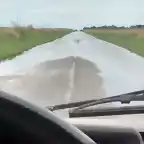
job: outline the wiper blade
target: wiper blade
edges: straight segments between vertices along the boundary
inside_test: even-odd
[[[69,116],[70,118],[79,117],[89,117],[102,116],[117,115],[133,114],[140,114],[142,113],[143,115],[144,111],[144,106],[126,106],[122,107],[109,107],[97,109],[98,108],[90,109],[85,109],[72,112],[69,112]]]
[[[74,102],[65,104],[61,104],[52,106],[47,106],[46,108],[52,111],[60,110],[61,109],[72,108],[77,107],[84,104],[90,103],[95,101],[97,100],[85,100],[87,101]]]
[[[74,108],[72,111],[72,112],[83,109],[87,107],[88,107],[100,104],[112,102],[130,103],[132,101],[144,101],[144,90],[139,90],[141,91],[136,91],[128,93],[115,96],[99,99],[92,100],[88,100],[79,102],[75,102],[66,104],[63,104],[51,106],[45,107],[52,111],[63,109],[70,108]],[[75,108],[76,106],[78,108]]]
[[[74,109],[73,110],[73,111],[77,111],[88,107],[93,106],[100,104],[108,103],[113,102],[121,102],[123,104],[128,104],[132,101],[144,101],[144,90],[139,90],[141,91],[136,91],[128,93],[115,96],[109,97],[104,98],[97,100],[96,101],[85,104],[82,105]]]

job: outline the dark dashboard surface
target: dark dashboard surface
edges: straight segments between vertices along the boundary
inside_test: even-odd
[[[1,126],[0,133],[1,133],[0,138],[0,143],[11,141],[10,143],[54,143],[54,144],[58,143],[62,144],[66,143],[70,144],[80,144],[82,143],[89,144],[94,142],[85,135],[67,123],[65,123],[57,117],[52,114],[52,112],[45,110],[21,100],[14,97],[8,96],[2,93],[0,100],[0,104],[2,108],[0,110],[0,128]],[[70,119],[68,121],[86,134],[91,138],[98,144],[143,144],[142,136],[142,132],[141,134],[135,130],[131,128],[121,125],[117,125],[120,123],[113,124],[113,121],[110,125],[109,121],[102,121],[102,119],[97,120],[95,119],[89,119],[89,118],[85,121],[87,119],[83,119],[77,118],[75,122]]]
[[[140,133],[134,130],[134,129],[124,127],[120,127],[104,126],[94,125],[78,124],[74,124],[74,125],[86,134],[96,142],[99,144],[139,144],[143,143],[143,139],[144,133]]]
[[[144,132],[140,132],[140,134],[142,138],[143,144],[144,142]]]

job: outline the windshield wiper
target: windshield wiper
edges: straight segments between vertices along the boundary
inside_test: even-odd
[[[137,106],[132,106],[116,107],[112,107],[98,108],[88,109],[84,109],[76,111],[71,111],[69,112],[69,116],[70,118],[77,117],[89,117],[102,116],[117,115],[132,114],[144,114],[144,105],[140,106],[139,105]]]
[[[86,104],[96,101],[97,100],[85,100],[87,101],[74,102],[65,104],[61,104],[52,106],[47,106],[46,108],[52,111],[54,111],[62,109],[72,108],[80,106]]]
[[[103,98],[98,100],[96,100],[92,102],[85,104],[82,105],[74,109],[73,110],[73,111],[77,111],[88,107],[100,104],[108,103],[113,102],[121,102],[121,104],[128,104],[132,101],[144,101],[144,90],[139,90],[141,91],[136,91],[128,93],[115,96]]]
[[[115,96],[103,98],[102,99],[88,100],[79,102],[75,102],[66,104],[63,104],[51,106],[45,107],[52,111],[63,109],[69,108],[73,108],[73,111],[72,109],[71,113],[74,112],[75,112],[88,107],[100,104],[114,102],[121,102],[123,105],[123,103],[128,104],[132,101],[144,101],[144,90],[139,90],[141,91],[136,91],[128,93]]]
[[[116,107],[112,107],[96,108],[84,109],[91,106],[95,106],[95,105],[107,103],[114,102],[121,102],[123,104],[128,104],[132,101],[144,101],[144,90],[140,90],[142,91],[137,91],[120,95],[117,96],[109,97],[97,100],[97,101],[82,105],[69,111],[69,117],[89,117],[98,116],[115,115],[132,114],[137,114],[144,113],[144,105],[140,106],[132,106]]]

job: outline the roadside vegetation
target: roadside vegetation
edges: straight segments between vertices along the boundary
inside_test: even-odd
[[[112,43],[125,48],[134,52],[135,53],[140,55],[144,57],[144,26],[142,25],[137,25],[135,26],[127,27],[123,27],[109,26],[111,27],[106,26],[98,27],[84,28],[83,31],[94,36],[99,39],[101,39],[108,42]]]
[[[38,45],[48,42],[52,41],[74,31],[75,30],[69,29],[59,29],[41,28],[37,29],[35,28],[31,25],[25,27],[23,26],[18,26],[17,24],[13,23],[14,26],[10,28],[8,27],[1,27],[0,30],[0,60],[9,59],[10,59],[20,54],[24,51],[26,51]],[[81,31],[83,31],[105,41],[110,42],[119,46],[123,47],[132,51],[142,56],[144,56],[144,26],[142,25],[135,25],[137,26],[125,27],[108,26],[96,27],[85,28]]]
[[[9,59],[10,59],[23,52],[24,51],[28,50],[33,47],[37,45],[52,41],[58,38],[62,37],[67,34],[73,31],[70,29],[50,29],[46,28],[34,29],[32,25],[25,27],[17,26],[17,25],[11,28],[6,27],[0,28],[0,60]]]

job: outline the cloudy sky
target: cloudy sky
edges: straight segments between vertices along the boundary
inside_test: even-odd
[[[11,24],[12,20],[20,24],[33,24],[34,26],[47,27],[61,27],[76,28],[80,28],[84,26],[97,25],[105,25],[105,24],[109,25],[113,24],[118,25],[144,24],[144,0],[0,0],[0,25],[3,26]]]

